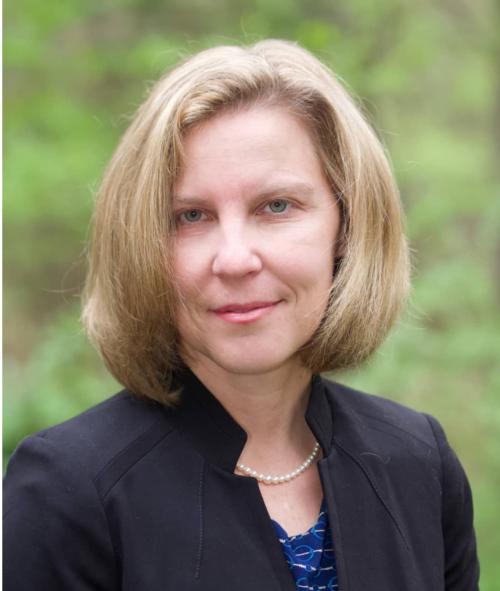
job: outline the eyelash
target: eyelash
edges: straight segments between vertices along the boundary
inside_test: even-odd
[[[199,208],[191,208],[178,212],[176,215],[176,221],[178,225],[192,225],[205,221],[207,219],[187,220],[185,216],[194,212],[200,213],[203,217],[208,215]],[[283,211],[276,212],[272,211],[266,211],[263,213],[269,213],[274,216],[278,216],[286,214],[292,205],[292,203],[290,200],[282,198],[277,198],[272,200],[265,203],[263,209],[265,209],[273,204],[281,203],[287,206]]]
[[[183,221],[186,224],[192,224],[198,222],[203,220],[187,220],[185,216],[194,212],[203,214],[204,215],[202,211],[201,210],[196,208],[192,208],[192,209],[185,210],[181,212],[177,215],[177,222],[180,223]]]
[[[285,210],[278,212],[271,212],[274,214],[281,214],[287,212],[290,206],[291,206],[291,202],[289,200],[282,198],[276,198],[271,201],[267,202],[265,207],[271,206],[272,204],[281,203],[286,205],[287,206]]]

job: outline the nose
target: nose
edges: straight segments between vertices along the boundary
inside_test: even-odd
[[[241,228],[239,224],[232,224],[228,227],[221,230],[220,237],[212,263],[212,271],[214,275],[238,277],[242,277],[252,273],[259,272],[262,268],[262,261],[257,251],[256,244],[249,231]]]

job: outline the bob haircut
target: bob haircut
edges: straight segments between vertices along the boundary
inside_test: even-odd
[[[89,254],[89,268],[83,295],[83,322],[90,340],[97,346],[110,373],[132,392],[169,404],[177,400],[172,388],[173,370],[181,365],[176,328],[176,310],[180,304],[172,272],[171,255],[175,236],[171,200],[173,186],[183,166],[183,137],[190,128],[224,111],[243,109],[256,105],[283,107],[299,119],[311,134],[324,174],[340,207],[342,222],[341,236],[332,276],[331,293],[325,314],[313,337],[300,351],[302,362],[315,373],[356,366],[368,357],[382,342],[402,307],[409,288],[409,258],[398,191],[382,144],[336,76],[310,53],[289,41],[265,40],[248,47],[221,46],[205,50],[184,61],[158,81],[123,136],[105,172],[96,203]]]

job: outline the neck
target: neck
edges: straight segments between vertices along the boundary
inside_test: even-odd
[[[311,377],[311,371],[296,363],[263,374],[247,375],[230,373],[208,362],[191,364],[191,369],[246,432],[248,439],[241,456],[249,465],[268,466],[271,471],[278,460],[286,458],[292,463],[297,460],[301,460],[311,452],[314,445],[314,438],[305,421],[305,414],[308,402]]]

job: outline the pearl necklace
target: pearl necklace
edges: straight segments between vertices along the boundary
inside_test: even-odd
[[[318,442],[316,442],[313,451],[303,463],[296,469],[284,475],[265,475],[256,471],[242,463],[237,463],[237,469],[247,475],[255,478],[260,482],[264,484],[280,484],[294,479],[304,472],[312,463],[318,454],[320,447]]]

